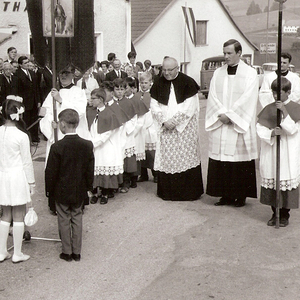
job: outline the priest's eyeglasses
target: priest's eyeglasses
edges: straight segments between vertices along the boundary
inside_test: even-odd
[[[161,69],[163,70],[161,71],[166,73],[167,72],[171,72],[175,70],[175,69],[179,67],[177,66],[173,67],[175,68],[169,69]]]

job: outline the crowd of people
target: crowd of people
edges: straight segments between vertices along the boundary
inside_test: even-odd
[[[0,128],[0,204],[4,208],[0,224],[0,261],[10,258],[6,245],[9,228],[13,223],[14,247],[13,262],[25,261],[30,257],[21,252],[22,236],[24,229],[23,219],[35,185],[32,162],[30,158],[30,142],[39,143],[39,130],[47,140],[45,174],[45,182],[50,211],[57,216],[62,247],[61,259],[79,261],[82,241],[82,216],[85,204],[105,204],[119,193],[127,193],[141,182],[148,181],[150,170],[157,187],[157,195],[164,200],[179,201],[198,200],[204,192],[201,167],[199,131],[199,86],[192,78],[182,73],[177,59],[165,55],[161,67],[152,66],[149,59],[144,64],[136,62],[136,52],[128,52],[128,63],[123,64],[114,53],[109,53],[107,61],[97,62],[84,72],[71,65],[58,72],[59,86],[51,87],[52,75],[50,65],[40,69],[25,56],[19,56],[17,70],[13,66],[16,61],[17,51],[13,47],[8,49],[8,60],[0,65],[0,88],[3,124]],[[277,72],[266,76],[259,92],[256,71],[241,60],[242,45],[234,39],[224,42],[223,49],[226,64],[216,70],[211,81],[205,120],[205,129],[209,135],[208,151],[209,157],[206,194],[219,198],[215,206],[230,205],[241,207],[245,205],[247,197],[257,198],[255,161],[258,157],[257,136],[261,139],[260,156],[261,190],[260,202],[271,206],[273,214],[267,225],[275,226],[276,174],[275,166],[276,156],[276,137],[280,136],[280,146],[282,150],[280,177],[280,227],[289,225],[289,209],[298,207],[299,197],[300,165],[297,159],[300,148],[299,124],[300,118],[300,78],[287,70],[292,57],[287,53],[282,54],[280,81],[281,99],[277,99]],[[41,106],[45,114],[39,123],[39,127],[35,125]],[[280,126],[275,121],[277,109],[281,113]],[[16,175],[18,178],[18,197],[14,196]],[[257,118],[258,99],[263,108]],[[53,110],[53,100],[56,104],[57,122]]]

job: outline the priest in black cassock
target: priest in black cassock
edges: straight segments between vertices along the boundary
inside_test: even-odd
[[[162,70],[162,75],[153,85],[150,91],[151,97],[151,110],[158,127],[158,136],[154,166],[154,170],[158,171],[158,178],[157,195],[164,200],[197,200],[203,193],[203,187],[200,156],[198,119],[200,110],[199,106],[198,93],[199,87],[195,81],[190,77],[180,72],[177,60],[171,57],[165,57],[163,61]]]

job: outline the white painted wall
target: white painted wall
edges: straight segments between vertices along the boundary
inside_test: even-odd
[[[199,84],[200,80],[200,71],[202,60],[210,56],[222,55],[223,50],[222,46],[225,41],[232,38],[239,40],[243,48],[243,54],[252,54],[254,57],[254,51],[250,45],[238,31],[220,5],[217,0],[174,0],[156,24],[140,39],[134,43],[137,53],[137,60],[143,61],[149,58],[153,64],[161,63],[164,56],[174,56],[180,62],[184,62],[184,34],[185,22],[181,6],[192,7],[196,20],[208,20],[208,25],[207,34],[208,44],[205,46],[199,46],[195,47],[192,43],[188,31],[186,34],[186,61],[190,62],[187,68],[187,74],[194,78]]]
[[[108,52],[115,52],[122,62],[127,61],[127,54],[131,48],[131,37],[130,2],[123,0],[112,0],[106,1],[98,0],[94,0],[95,26],[95,32],[97,37],[96,42],[96,60],[106,60]],[[13,35],[11,39],[0,45],[0,58],[7,59],[7,49],[12,46],[16,47],[19,55],[24,54],[29,54],[29,40],[30,32],[27,13],[25,10],[26,4],[26,0],[12,1],[8,1],[0,0],[0,27],[7,27],[10,25],[16,25],[18,30],[16,34]],[[19,8],[14,11],[12,10],[16,4]],[[4,9],[5,5],[4,2],[8,3],[5,12]]]

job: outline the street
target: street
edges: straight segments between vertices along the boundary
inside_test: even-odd
[[[23,243],[23,252],[31,256],[30,260],[14,265],[10,259],[1,263],[0,288],[0,299],[88,299],[111,300],[255,300],[299,299],[300,285],[300,251],[299,244],[300,210],[291,210],[290,225],[285,228],[276,229],[265,225],[271,216],[271,208],[259,203],[259,199],[247,199],[246,206],[239,208],[228,206],[217,207],[212,204],[218,200],[205,194],[199,200],[188,202],[176,202],[164,201],[156,196],[156,186],[151,177],[149,182],[139,183],[137,189],[130,189],[127,194],[119,194],[105,205],[95,204],[86,207],[83,219],[84,224],[82,257],[80,262],[67,262],[60,259],[61,247],[60,242],[33,240]],[[33,156],[36,180],[36,193],[33,197],[33,205],[39,217],[38,223],[29,229],[32,237],[58,238],[57,220],[55,216],[50,215],[44,191],[44,163],[46,142],[42,140]],[[205,187],[207,170],[207,137],[204,127],[206,100],[201,98],[200,131],[202,162],[202,173]],[[12,237],[8,237],[8,247],[12,246]],[[259,174],[257,169],[257,182],[259,191]]]

